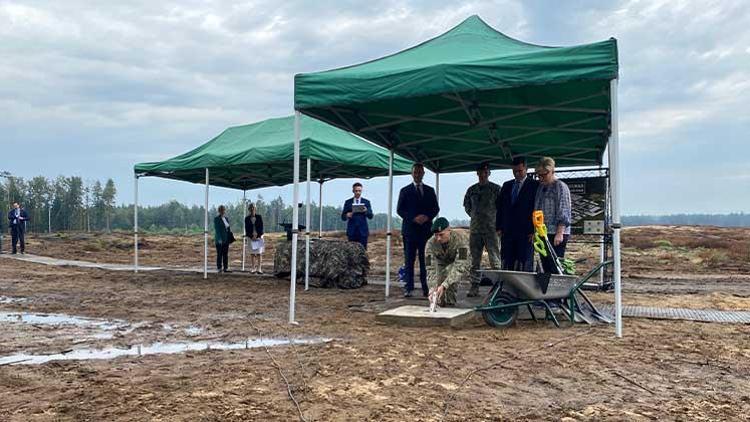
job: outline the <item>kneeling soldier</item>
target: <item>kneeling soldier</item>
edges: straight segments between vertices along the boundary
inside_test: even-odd
[[[467,237],[461,233],[450,229],[448,219],[441,217],[435,220],[432,225],[432,231],[434,235],[429,242],[427,249],[431,261],[430,270],[427,281],[430,288],[430,294],[434,293],[438,296],[437,302],[439,306],[454,306],[456,302],[458,285],[461,280],[468,277],[471,265]]]

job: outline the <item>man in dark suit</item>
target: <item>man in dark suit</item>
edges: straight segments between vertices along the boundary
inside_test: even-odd
[[[26,223],[29,219],[28,215],[25,209],[22,208],[18,202],[13,202],[13,209],[8,214],[9,226],[11,231],[12,241],[12,254],[17,254],[17,245],[20,241],[20,253],[25,254],[25,235]]]
[[[532,219],[536,192],[539,185],[538,181],[527,177],[527,166],[524,157],[515,157],[512,162],[513,180],[506,181],[501,188],[500,203],[496,225],[498,235],[501,240],[501,256],[503,269],[510,270],[526,271],[530,272],[533,268],[533,249],[532,242],[534,230]]]
[[[402,235],[404,244],[406,277],[404,278],[406,283],[404,297],[411,297],[414,286],[414,260],[418,255],[420,267],[420,281],[424,296],[428,295],[427,275],[425,261],[425,245],[431,234],[432,220],[439,214],[439,207],[436,194],[433,188],[423,184],[424,168],[422,164],[417,163],[412,166],[413,183],[401,188],[397,204],[397,213],[402,219]]]
[[[347,199],[344,204],[341,216],[342,220],[347,221],[347,237],[349,241],[358,242],[367,250],[369,231],[367,219],[373,219],[373,214],[370,201],[361,197],[363,188],[361,183],[358,182],[353,184],[352,190],[354,195],[353,198]]]

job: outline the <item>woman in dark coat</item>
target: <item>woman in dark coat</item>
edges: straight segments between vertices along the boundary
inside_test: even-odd
[[[225,205],[220,205],[218,208],[218,215],[214,218],[215,240],[215,244],[217,252],[217,269],[219,273],[224,272],[230,272],[228,268],[228,255],[229,245],[233,240],[228,219],[225,214],[226,210]]]
[[[263,274],[262,267],[262,256],[264,249],[264,242],[263,235],[264,233],[262,217],[256,213],[256,208],[255,204],[250,204],[248,208],[248,214],[245,218],[245,234],[250,240],[250,245],[251,249],[250,256],[250,272],[253,273]]]

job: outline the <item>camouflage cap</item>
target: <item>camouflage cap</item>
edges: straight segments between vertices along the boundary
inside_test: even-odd
[[[449,223],[447,219],[444,217],[440,217],[436,219],[435,219],[432,225],[431,229],[432,233],[440,232],[444,230],[449,227]]]

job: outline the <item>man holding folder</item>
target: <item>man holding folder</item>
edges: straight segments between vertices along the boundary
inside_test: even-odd
[[[369,229],[367,219],[373,219],[373,214],[370,201],[361,197],[363,188],[361,183],[358,182],[353,184],[352,190],[354,195],[353,197],[345,201],[341,216],[342,220],[347,221],[347,236],[348,240],[360,243],[366,250],[369,234]]]

